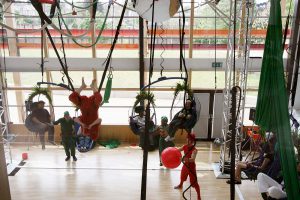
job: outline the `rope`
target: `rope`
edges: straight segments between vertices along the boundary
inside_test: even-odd
[[[74,36],[75,35],[69,34],[64,32],[60,29],[54,24],[52,23],[51,19],[46,16],[46,15],[41,8],[40,10],[39,7],[41,6],[39,2],[36,0],[30,0],[30,1],[35,9],[37,10],[40,17],[45,21],[43,27],[40,28],[40,29],[32,31],[17,31],[17,30],[2,23],[0,25],[1,25],[12,31],[22,33],[32,33],[41,31],[46,29],[49,24],[50,26],[61,34],[67,37],[72,38],[79,38],[84,36],[89,33],[92,29],[95,23],[95,20],[93,20],[94,18],[90,21],[89,29],[85,32],[83,34]],[[94,15],[92,16],[93,17],[94,17]]]
[[[29,34],[39,32],[45,29],[49,24],[46,21],[44,24],[41,28],[37,29],[29,30],[24,31],[26,30],[17,30],[1,22],[0,21],[0,25],[5,28],[14,32],[18,34]]]
[[[74,91],[74,88],[71,80],[68,74],[68,70],[64,65],[58,52],[52,37],[47,27],[46,26],[45,30],[47,34],[53,48],[57,57],[62,68],[64,73],[66,76],[68,80],[68,83],[72,91]],[[51,22],[51,20],[47,17],[43,11],[42,4],[35,0],[31,0],[32,4],[37,11],[41,19],[42,23],[45,23],[45,20],[47,20]]]
[[[117,42],[120,31],[120,30],[123,20],[127,5],[128,1],[129,0],[126,0],[123,8],[119,22],[117,28],[113,43],[111,47],[107,58],[106,59],[104,63],[105,63],[105,67],[101,80],[100,84],[98,88],[98,92],[100,92],[102,88],[107,71],[110,64],[112,53],[113,53],[116,42]]]
[[[43,80],[44,74],[44,48],[43,50],[44,46],[44,37],[43,30],[41,30],[41,64],[40,64],[42,76],[42,83],[44,79]],[[41,25],[43,25],[43,21],[41,21]]]
[[[236,53],[235,51],[236,47],[236,25],[237,17],[236,13],[237,3],[238,2],[234,1],[234,16],[233,25],[234,23],[233,32],[233,49],[234,47],[233,56],[233,84],[235,87],[236,83],[236,76],[235,78],[236,70],[236,61],[235,63]]]
[[[111,3],[109,3],[108,6],[107,13],[106,11],[105,17],[100,30],[96,39],[94,43],[87,45],[80,44],[80,43],[75,40],[75,38],[72,38],[72,41],[79,46],[85,48],[89,48],[97,44],[98,43],[103,32],[106,25],[106,20],[107,22],[109,12],[111,7]],[[64,19],[61,17],[63,23],[69,35],[71,35],[71,31],[68,27]],[[60,7],[58,7],[59,14],[62,16]]]
[[[185,86],[187,89],[188,74],[185,61],[185,58],[183,54],[184,37],[185,33],[185,12],[183,6],[182,0],[179,0],[180,5],[182,13],[182,26],[181,23],[181,18],[179,18],[179,24],[180,42],[180,71],[182,71],[182,67],[184,67],[185,75],[186,73],[186,78],[184,81]],[[194,180],[197,181],[197,175],[193,173],[187,164],[183,162],[188,153],[192,151],[192,150],[196,145],[196,141],[195,139],[193,146],[183,157],[181,161],[187,168],[196,179]],[[182,195],[185,200],[187,200],[186,196],[185,198],[185,193],[197,182],[192,182],[189,187],[185,189]],[[184,98],[184,108],[185,110],[186,95],[187,91],[185,89]],[[190,134],[189,132],[188,134]]]
[[[90,3],[91,4],[85,7],[79,6],[74,5],[72,0],[72,3],[66,0],[63,0],[65,3],[75,8],[80,9],[88,9],[93,6],[93,5],[99,3],[96,1],[92,1],[94,2]],[[106,1],[105,3],[99,4],[102,5],[103,5],[107,3]]]
[[[44,14],[46,18],[47,18],[51,21],[49,21],[45,19],[44,25],[40,28],[39,29],[27,30],[17,30],[1,22],[0,25],[12,31],[17,33],[18,34],[29,34],[39,32],[42,30],[44,30],[50,25],[53,29],[57,31],[63,35],[70,38],[80,38],[86,35],[91,31],[93,26],[91,25],[95,23],[96,22],[92,21],[90,22],[90,26],[88,30],[83,33],[79,35],[73,36],[75,35],[69,34],[68,34],[59,29],[55,24],[53,24],[51,20]]]
[[[193,145],[192,146],[184,156],[183,156],[181,161],[183,164],[191,173],[195,178],[195,181],[191,183],[190,184],[184,191],[182,195],[185,200],[187,200],[186,196],[185,195],[186,192],[196,183],[197,183],[197,174],[193,173],[193,172],[188,165],[184,162],[183,162],[186,156],[191,152],[192,152],[192,151],[196,145],[196,140],[195,140]],[[189,132],[188,135],[190,134]]]
[[[74,87],[72,83],[70,76],[69,78],[68,70],[64,65],[62,62],[62,61],[56,47],[51,35],[47,27],[46,29],[45,29],[51,43],[57,57],[59,61],[64,73],[67,78],[69,87],[70,87],[72,91],[74,91]]]
[[[155,0],[153,0],[151,5],[150,6],[144,13],[147,12],[152,6],[152,11],[151,28],[151,32],[150,49],[150,55],[149,72],[149,84],[153,73],[153,71],[154,63],[153,65],[154,59],[155,44],[155,40],[156,30],[157,25],[154,21],[155,7]],[[154,33],[153,31],[154,29]]]
[[[237,7],[237,3],[238,2],[234,1],[234,13],[233,26],[234,24],[233,31],[233,85],[236,86],[236,76],[235,78],[236,70],[236,51],[235,53],[236,47],[236,29],[237,15],[236,11]],[[230,199],[233,200],[235,196],[235,192],[234,177],[234,165],[235,161],[233,157],[234,155],[235,157],[235,149],[231,149],[236,147],[234,143],[234,147],[232,147],[233,145],[230,144],[231,160],[231,164],[230,181],[231,179],[230,188]],[[236,124],[234,124],[233,127],[236,128]],[[236,119],[234,119],[235,123],[236,121]],[[232,140],[231,143],[233,143]],[[231,120],[233,121],[233,119]],[[233,116],[233,113],[232,114]]]
[[[3,57],[4,73],[4,80],[2,78],[1,81],[2,82],[4,81],[4,84],[2,84],[2,87],[7,87],[7,83],[6,72],[7,72],[6,59],[5,47],[4,40],[5,39],[4,34],[4,29],[2,25],[2,41]],[[0,63],[0,68],[2,68],[1,61]]]
[[[163,73],[164,69],[163,64],[165,60],[162,55],[163,55],[166,49],[165,48],[163,42],[164,44],[164,38],[162,36],[165,31],[164,27],[163,29],[163,25],[162,23],[160,27],[162,31],[161,32],[159,35],[159,36],[161,39],[161,46],[163,49],[163,50],[160,55],[161,61],[160,65],[161,69],[160,73],[161,75],[162,77],[163,75]]]
[[[217,87],[217,72],[216,68],[217,56],[217,19],[216,10],[214,10],[215,17],[214,15],[214,17],[215,21],[214,19],[215,25],[214,23],[215,27],[215,36],[214,34],[215,38],[214,37],[215,42],[214,57],[215,66],[214,68],[214,72],[215,78],[214,76],[215,82],[215,89],[214,93],[216,93]]]
[[[113,78],[113,72],[114,70],[112,66],[112,56],[110,59],[110,66],[109,71],[108,78]],[[113,15],[111,26],[112,25],[111,31],[113,36],[114,31],[113,29],[114,27],[114,23],[115,9],[114,4],[113,7],[112,15]],[[111,41],[111,46],[113,43],[113,41]]]
[[[68,67],[67,63],[65,50],[64,45],[65,47],[63,38],[62,34],[60,34],[60,38],[62,46],[62,49],[64,61],[64,65],[67,72],[68,72]],[[58,15],[59,28],[62,29],[61,22],[61,17]],[[68,85],[70,86],[70,82],[73,80],[67,75],[68,79],[69,80],[71,81],[69,82],[68,80]],[[57,5],[59,9],[59,5],[57,3]]]

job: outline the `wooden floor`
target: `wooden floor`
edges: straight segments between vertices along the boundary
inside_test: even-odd
[[[62,147],[54,146],[46,146],[46,150],[42,151],[40,146],[31,146],[28,152],[26,146],[13,146],[12,151],[13,158],[20,161],[22,152],[27,152],[29,157],[25,164],[16,175],[9,177],[11,192],[13,200],[64,200],[68,199],[77,200],[137,200],[140,198],[142,159],[142,150],[137,147],[122,146],[111,150],[99,147],[87,153],[81,153],[77,152],[78,162],[71,161],[67,162],[64,161],[65,155]],[[197,174],[201,189],[201,195],[203,200],[225,200],[229,199],[229,186],[224,179],[216,179],[211,164],[218,161],[219,157],[219,148],[208,142],[200,142],[197,146],[199,152],[197,158]],[[171,170],[159,166],[158,156],[158,152],[149,152],[148,168],[147,191],[147,199],[152,200],[178,200],[182,199],[182,191],[173,189],[174,185],[178,184],[181,167]],[[255,183],[252,181],[243,181],[242,185],[238,186],[245,200],[256,200],[260,199]],[[192,191],[187,193],[188,199],[196,199],[196,195],[193,188]],[[189,183],[187,182],[183,187],[187,187]],[[237,194],[235,199],[240,199]]]

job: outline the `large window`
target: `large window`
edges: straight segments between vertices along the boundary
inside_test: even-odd
[[[223,71],[217,71],[216,74],[216,81],[215,78],[215,72],[213,71],[193,71],[192,74],[192,89],[214,89],[216,85],[217,90],[218,89],[223,89],[225,86],[225,72]]]
[[[32,87],[36,85],[38,84],[36,83],[42,81],[42,73],[40,72],[21,72],[23,73],[18,73],[20,74],[21,86],[24,87]],[[44,73],[44,80],[46,80],[46,73]],[[37,68],[39,71],[39,67],[37,64]]]

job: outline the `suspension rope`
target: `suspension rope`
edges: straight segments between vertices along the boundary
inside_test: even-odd
[[[95,20],[91,20],[89,29],[85,32],[83,34],[74,36],[74,35],[66,33],[60,29],[54,24],[52,23],[51,19],[47,17],[47,16],[43,11],[41,8],[42,7],[40,2],[36,0],[30,0],[30,1],[35,9],[37,10],[40,17],[42,19],[45,21],[44,23],[49,25],[54,29],[63,35],[72,38],[77,38],[82,37],[89,33],[93,27],[95,23]],[[14,29],[10,27],[5,27],[7,28],[13,31],[14,31]],[[45,29],[48,27],[46,26],[43,28]],[[92,17],[93,19],[94,15],[94,13]],[[40,28],[37,32],[41,30]],[[94,10],[93,13],[95,12]],[[2,26],[2,23],[1,24]]]
[[[214,37],[215,42],[214,51],[214,60],[215,64],[214,69],[215,89],[214,93],[216,94],[217,86],[217,71],[216,67],[217,57],[217,17],[216,10],[214,10],[214,22],[215,30],[214,34],[215,38]]]
[[[78,9],[82,9],[85,10],[90,8],[91,7],[95,4],[97,4],[97,1],[92,1],[94,2],[89,3],[89,5],[84,7],[82,6],[78,6],[74,4],[73,5],[73,0],[72,2],[66,1],[68,0],[63,0],[65,3],[73,7]],[[107,3],[106,1],[105,3],[99,4],[102,5],[103,5]]]
[[[161,70],[160,72],[162,78],[163,75],[164,68],[163,64],[165,60],[163,56],[164,53],[166,49],[164,45],[164,40],[163,36],[162,36],[165,31],[164,27],[163,29],[163,24],[162,22],[160,27],[161,31],[159,35],[159,36],[161,40],[161,46],[163,49],[160,55],[161,60],[160,64]]]
[[[41,62],[40,66],[42,75],[42,82],[44,81],[43,77],[44,79],[44,37],[43,30],[41,30]],[[43,21],[41,21],[41,25],[43,26]]]
[[[188,74],[186,66],[185,59],[183,52],[184,39],[185,33],[185,12],[183,6],[182,0],[179,0],[180,5],[181,9],[182,17],[182,26],[181,23],[181,18],[179,18],[179,24],[180,42],[180,70],[181,72],[183,67],[186,76],[184,82],[185,87],[187,90],[188,86],[188,83],[187,85],[188,79]],[[196,183],[197,179],[197,174],[193,173],[193,172],[190,168],[184,161],[185,157],[191,152],[196,145],[196,140],[195,140],[193,145],[183,157],[181,161],[183,164],[183,165],[187,167],[187,168],[196,179],[195,178],[195,182],[189,184],[191,185],[185,189],[182,195],[185,200],[187,200],[185,193]],[[187,92],[185,89],[184,94],[184,99],[183,103],[184,105],[184,109],[186,109],[185,105]],[[190,134],[189,132],[188,134]]]
[[[151,52],[153,52],[149,55],[151,56],[150,59],[149,74],[150,77],[152,78],[154,67],[154,55],[155,51],[156,37],[157,23],[155,23],[154,26],[154,32],[152,32],[153,38],[152,42],[151,43]]]
[[[46,26],[45,30],[47,34],[53,48],[61,66],[63,70],[63,71],[66,76],[68,80],[68,84],[73,92],[74,90],[74,88],[71,80],[68,74],[68,70],[64,65],[58,52],[52,37],[47,27]],[[41,19],[42,23],[45,23],[45,20],[47,20],[51,22],[51,20],[47,17],[43,11],[42,6],[43,5],[36,0],[31,0],[32,4],[37,11]]]
[[[62,49],[64,61],[64,65],[67,72],[68,72],[68,66],[66,56],[65,49],[64,40],[62,34],[60,34],[61,45],[62,45],[61,47]],[[61,21],[61,17],[59,14],[58,16],[59,28],[62,29]],[[70,83],[73,80],[69,77],[69,75],[67,75],[68,77],[68,80],[71,80],[70,81],[70,82],[68,81],[68,88],[69,86],[70,88]],[[62,78],[63,84],[64,82],[64,75]],[[60,7],[59,4],[57,4],[58,8]]]
[[[127,5],[128,1],[129,0],[126,0],[123,8],[119,22],[117,27],[115,36],[107,58],[106,59],[104,63],[105,63],[105,67],[101,80],[100,84],[98,88],[98,92],[100,92],[101,91],[108,68],[110,65],[111,57],[114,50],[115,46],[117,42],[120,31],[120,29],[122,25],[123,20]]]
[[[85,48],[89,48],[95,46],[100,40],[103,32],[106,25],[106,24],[108,17],[109,12],[111,7],[111,3],[109,3],[108,6],[107,11],[105,15],[105,17],[98,34],[96,39],[95,42],[92,43],[87,45],[80,44],[75,38],[72,38],[72,41],[79,46]],[[63,23],[69,35],[71,35],[71,31],[64,19],[64,18],[61,17]],[[60,7],[58,10],[60,15],[62,16]]]
[[[151,5],[150,6],[145,12],[147,12],[152,6],[152,10],[151,29],[151,35],[150,46],[151,44],[150,51],[150,55],[149,72],[149,85],[153,73],[154,63],[153,64],[154,60],[155,43],[155,39],[157,23],[155,21],[154,23],[155,6],[155,0],[153,0]],[[154,33],[153,31],[154,29]]]

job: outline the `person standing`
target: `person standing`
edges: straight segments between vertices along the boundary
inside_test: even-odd
[[[64,113],[64,117],[57,120],[58,121],[53,122],[54,125],[56,125],[60,124],[61,126],[61,132],[62,140],[65,151],[66,156],[65,161],[69,161],[71,155],[73,157],[73,161],[77,161],[77,159],[75,155],[75,139],[74,122],[72,118],[70,116],[68,111],[67,111],[65,112]]]
[[[168,128],[169,130],[168,122],[168,118],[166,116],[162,116],[164,117],[161,117],[161,124],[158,128],[159,136],[160,134],[159,145],[159,154],[160,166],[162,166],[163,165],[161,161],[161,154],[165,148],[166,149],[168,147],[173,147],[176,145],[172,142],[174,141],[165,141],[165,139],[168,135]]]
[[[200,189],[200,187],[198,183],[196,169],[196,165],[195,161],[197,153],[197,149],[194,147],[194,143],[196,139],[195,136],[196,135],[192,133],[187,135],[187,144],[179,148],[179,151],[184,151],[185,156],[183,162],[184,160],[184,164],[182,167],[181,172],[180,181],[179,185],[175,186],[174,189],[182,189],[183,185],[183,182],[186,181],[188,176],[189,176],[192,187],[194,187],[197,193],[197,200],[201,200]]]

